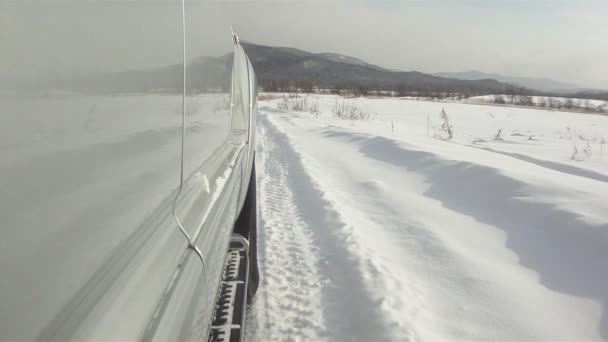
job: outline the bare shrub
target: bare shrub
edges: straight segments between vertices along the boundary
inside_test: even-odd
[[[287,97],[283,97],[281,101],[277,104],[277,108],[281,110],[288,111],[290,110],[290,103]]]
[[[357,120],[366,120],[370,118],[371,114],[364,109],[357,105],[354,101],[346,100],[340,100],[336,99],[332,111],[335,117],[340,119]]]
[[[589,140],[581,135],[578,136],[578,137],[581,142],[582,140],[582,151],[586,158],[590,158],[592,154],[591,148]]]
[[[494,97],[494,102],[498,104],[505,104],[506,102],[504,97],[500,95],[498,95]]]
[[[535,104],[530,96],[521,96],[517,104],[521,106],[532,106]]]
[[[440,125],[439,130],[435,132],[435,137],[444,140],[448,140],[453,138],[454,134],[453,127],[448,116],[448,115],[442,107],[442,111],[440,113],[441,127]]]
[[[278,109],[286,111],[304,112],[308,112],[312,114],[316,117],[320,114],[319,107],[317,99],[310,96],[301,97],[296,94],[291,94],[288,96],[283,96],[281,101],[277,105]]]
[[[578,134],[574,131],[570,131],[574,134],[570,137],[572,149],[572,153],[570,157],[571,160],[583,161],[587,159],[591,158],[592,154],[591,144],[589,139],[582,135]]]
[[[572,146],[573,150],[572,154],[570,158],[572,160],[576,160],[577,156],[579,155],[579,151],[576,144],[574,140],[572,140]]]
[[[433,133],[433,138],[443,140],[448,140],[454,138],[454,131],[448,115],[443,108],[438,117],[438,122],[434,120],[431,125],[431,118],[427,116],[427,133],[428,131],[428,127],[431,126],[433,130],[434,134]]]
[[[502,128],[499,128],[493,138],[493,140],[498,141],[504,141],[503,137],[502,136]]]

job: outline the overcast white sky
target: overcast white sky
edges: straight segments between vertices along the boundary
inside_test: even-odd
[[[227,0],[219,1],[187,0],[189,58],[224,53],[230,50],[229,23],[233,24],[242,39],[261,44],[293,47],[313,52],[334,52],[348,55],[388,68],[429,72],[476,70],[513,76],[547,77],[585,87],[608,88],[608,0],[456,0],[434,1],[396,0]],[[181,54],[181,2],[177,0],[0,0],[0,75],[30,72],[99,72],[151,67],[179,62]]]

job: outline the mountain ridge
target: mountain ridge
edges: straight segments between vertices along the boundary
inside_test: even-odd
[[[290,88],[310,89],[314,88],[394,90],[403,93],[421,93],[438,92],[477,95],[496,93],[519,93],[527,91],[521,87],[515,86],[490,79],[478,80],[462,80],[442,77],[415,71],[394,71],[368,63],[357,58],[335,53],[312,53],[297,49],[259,45],[248,42],[242,42],[243,47],[247,53],[255,69],[261,86],[265,89],[270,91]]]

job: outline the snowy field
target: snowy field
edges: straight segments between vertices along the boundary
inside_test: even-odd
[[[389,99],[344,99],[332,96],[317,96],[306,99],[317,114],[280,110],[282,99],[260,101],[257,159],[258,174],[260,289],[249,311],[247,333],[250,340],[482,340],[608,340],[608,146],[608,116],[518,108]],[[345,102],[370,118],[363,120],[336,119],[331,111]],[[449,140],[444,120],[439,115],[444,108],[453,137]]]

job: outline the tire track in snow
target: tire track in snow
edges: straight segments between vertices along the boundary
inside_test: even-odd
[[[262,126],[260,130],[257,156],[258,160],[259,206],[260,212],[258,226],[259,262],[261,277],[261,283],[248,319],[247,335],[251,339],[265,338],[272,339],[299,338],[308,340],[321,338],[328,334],[321,313],[321,280],[317,271],[319,256],[313,244],[310,230],[302,220],[293,199],[293,195],[287,185],[287,170],[278,156],[280,146],[266,134],[266,128]]]
[[[389,333],[377,308],[378,304],[371,299],[361,278],[360,263],[346,249],[348,234],[339,216],[325,199],[303,167],[299,156],[293,149],[286,135],[277,129],[264,115],[259,115],[260,128],[258,141],[259,198],[259,258],[261,278],[261,285],[248,315],[247,330],[247,339],[362,340],[387,340]]]

